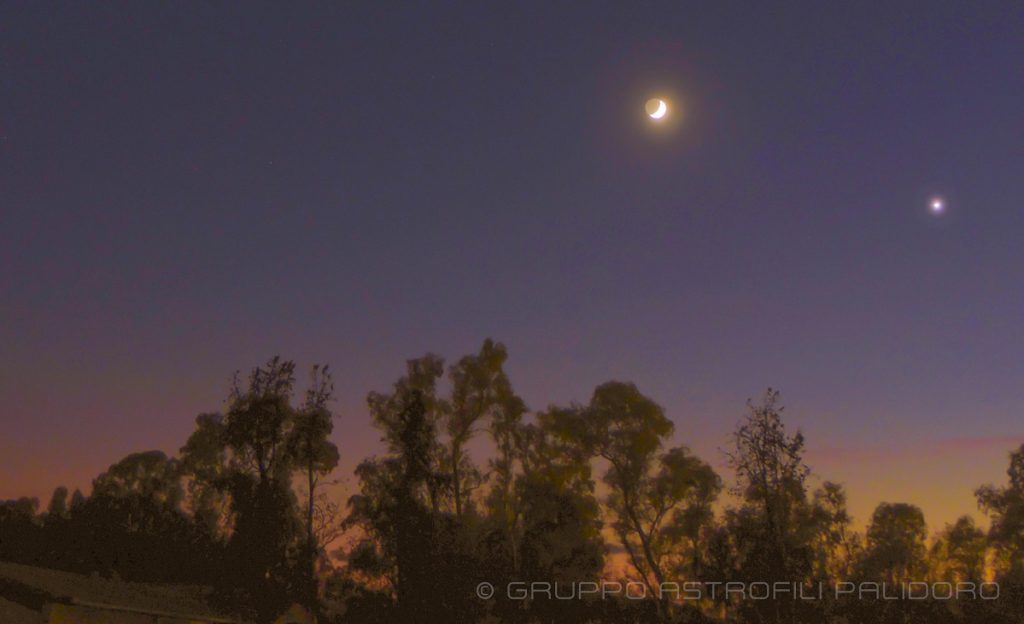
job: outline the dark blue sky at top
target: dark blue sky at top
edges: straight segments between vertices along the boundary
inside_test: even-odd
[[[301,7],[187,3],[81,4],[6,3],[0,10],[0,387],[5,436],[0,446],[0,473],[83,480],[127,451],[180,446],[196,413],[220,407],[231,373],[279,353],[305,364],[327,361],[337,372],[342,453],[355,462],[375,439],[362,406],[366,391],[383,388],[401,372],[402,360],[433,350],[454,359],[491,336],[508,344],[513,381],[532,407],[586,399],[593,385],[609,378],[630,378],[669,409],[684,441],[713,454],[751,396],[776,385],[813,444],[869,447],[907,440],[1020,436],[1024,369],[1024,11],[1018,3],[625,3],[476,3],[345,3]],[[664,94],[672,99],[674,127],[653,126],[642,114],[646,98]],[[935,193],[948,199],[948,213],[935,219],[926,208]],[[1002,461],[1006,447],[984,450]]]

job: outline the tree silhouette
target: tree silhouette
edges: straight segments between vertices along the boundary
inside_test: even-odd
[[[415,393],[424,408],[424,427],[419,431],[424,438],[417,444],[417,454],[426,474],[423,485],[430,508],[434,514],[441,512],[442,502],[449,488],[449,480],[441,468],[444,451],[437,435],[437,428],[447,411],[447,403],[437,395],[437,381],[444,373],[444,361],[436,355],[428,354],[421,358],[406,361],[406,375],[396,381],[391,393],[370,392],[367,397],[371,420],[381,433],[389,451],[400,456],[410,441],[405,438],[409,431],[403,419],[411,396]]]
[[[743,507],[727,514],[727,522],[737,544],[736,571],[741,579],[750,582],[799,582],[809,577],[812,571],[811,545],[815,531],[807,499],[806,481],[811,471],[803,461],[804,437],[799,431],[793,435],[787,434],[781,416],[783,408],[779,403],[779,392],[768,388],[760,403],[748,402],[748,414],[733,434],[735,448],[725,454],[737,478],[733,492],[743,499]],[[787,600],[767,600],[746,603],[741,606],[753,616],[775,623],[793,619],[794,602]]]
[[[984,486],[977,490],[976,494],[980,507],[991,519],[989,535],[992,540],[1001,547],[1000,565],[1006,573],[1014,577],[1024,577],[1024,444],[1010,455],[1010,463],[1007,473],[1010,482],[1006,487]]]
[[[880,503],[874,512],[867,533],[867,543],[862,564],[864,576],[892,584],[923,578],[926,567],[925,561],[927,532],[923,512],[916,506],[904,503]]]
[[[55,519],[58,518],[67,518],[69,511],[69,504],[68,499],[69,493],[67,488],[63,486],[59,486],[54,490],[47,508],[47,517]]]
[[[293,595],[316,610],[315,564],[319,550],[314,529],[318,479],[337,464],[337,449],[327,439],[331,429],[331,416],[327,404],[331,395],[330,378],[322,367],[314,367],[313,381],[300,408],[292,405],[295,392],[295,363],[276,357],[251,371],[244,384],[236,374],[225,415],[205,414],[196,418],[196,429],[182,449],[181,467],[188,480],[187,508],[214,532],[227,538],[231,574],[221,578],[222,589],[230,602],[251,607],[254,617],[265,621],[277,615]],[[291,478],[301,470],[308,490],[304,513],[300,514]]]
[[[292,459],[304,475],[307,495],[305,521],[304,567],[306,574],[306,604],[315,609],[318,605],[317,588],[317,563],[323,544],[318,543],[318,537],[316,532],[317,490],[320,478],[334,470],[339,460],[338,448],[328,439],[333,427],[333,416],[328,406],[332,397],[333,385],[327,367],[313,366],[312,381],[301,409],[294,414],[292,427],[289,433],[288,448]]]
[[[451,489],[456,517],[461,517],[473,490],[480,484],[481,476],[465,450],[483,420],[490,416],[494,419],[491,430],[497,437],[504,456],[498,460],[500,480],[504,471],[504,487],[509,491],[511,479],[508,454],[515,445],[509,438],[519,417],[525,408],[512,391],[503,367],[507,354],[504,346],[489,339],[483,344],[478,354],[465,356],[449,369],[452,388],[445,424],[448,446],[443,462],[450,475]]]
[[[430,559],[436,548],[435,519],[438,491],[435,485],[438,447],[434,425],[435,421],[428,412],[428,398],[434,406],[434,381],[440,374],[441,362],[429,356],[421,360],[412,360],[407,363],[408,375],[397,381],[392,395],[371,393],[367,399],[376,424],[382,429],[392,455],[386,459],[365,461],[355,470],[360,482],[360,493],[351,497],[346,525],[361,529],[363,537],[348,555],[350,566],[370,579],[385,579],[394,591],[399,615],[412,623],[432,615],[432,584]]]
[[[1024,444],[1010,454],[1010,461],[1007,473],[1010,483],[1002,488],[987,484],[976,491],[979,506],[989,517],[991,521],[988,537],[996,548],[994,566],[1004,597],[1000,604],[1005,606],[1004,614],[1015,621],[1024,621]]]
[[[847,494],[841,485],[833,482],[825,481],[814,493],[811,512],[813,524],[816,530],[813,547],[815,556],[814,563],[814,578],[835,584],[850,577],[853,572],[853,565],[862,554],[861,536],[852,530],[852,519],[847,509]]]
[[[129,455],[113,465],[93,481],[92,496],[118,498],[140,497],[170,509],[177,510],[182,502],[183,494],[180,480],[181,474],[179,462],[173,458],[169,458],[161,451],[149,451]]]
[[[205,413],[196,417],[194,430],[180,450],[182,471],[186,478],[186,507],[198,521],[202,522],[211,534],[226,539],[234,529],[229,488],[232,468],[229,462],[224,430],[224,416],[217,413]]]
[[[923,511],[907,503],[878,504],[863,535],[855,531],[843,486],[826,480],[811,494],[802,433],[787,434],[778,392],[770,389],[737,426],[727,456],[736,503],[716,506],[723,482],[708,463],[671,441],[675,427],[662,408],[633,384],[613,380],[596,387],[587,403],[529,411],[504,370],[508,355],[503,344],[489,340],[450,367],[432,353],[406,362],[405,372],[387,392],[370,392],[366,404],[387,450],[358,464],[344,520],[324,481],[340,460],[332,438],[332,383],[327,367],[314,367],[310,386],[299,396],[292,362],[275,357],[234,383],[224,413],[203,413],[176,458],[157,450],[128,454],[95,478],[90,496],[58,486],[42,513],[37,498],[0,501],[0,559],[131,580],[214,585],[216,599],[246,621],[270,622],[294,600],[306,604],[324,623],[503,624],[680,622],[757,623],[878,623],[1003,624],[1024,621],[1024,445],[1010,454],[1009,484],[977,489],[978,506],[992,519],[987,533],[965,515],[929,539]],[[928,581],[962,584],[999,582],[1000,599],[905,600],[826,596],[820,600],[722,598],[683,602],[664,590],[681,581],[768,583],[865,583],[888,596],[895,584]],[[612,596],[557,600],[568,588],[609,579],[639,581],[648,589],[645,601]],[[332,562],[324,548],[343,530],[349,542]],[[503,590],[512,582],[541,592],[515,600]],[[498,593],[485,599],[474,592],[481,580],[492,583]]]
[[[949,579],[957,582],[968,581],[979,583],[985,579],[985,561],[988,542],[984,531],[977,527],[971,516],[961,516],[954,524],[948,524],[932,545],[929,554],[934,578]]]
[[[663,445],[674,429],[660,406],[644,395],[632,383],[608,382],[597,387],[588,405],[581,408],[551,412],[552,427],[563,439],[576,442],[587,454],[600,458],[609,465],[603,480],[610,491],[605,502],[613,517],[612,526],[630,561],[652,596],[662,596],[658,601],[660,617],[665,620],[671,617],[672,604],[662,592],[673,553],[684,538],[692,544],[709,518],[710,506],[720,490],[720,481],[711,468],[681,446],[663,452]],[[699,559],[694,550],[690,562],[698,565]]]

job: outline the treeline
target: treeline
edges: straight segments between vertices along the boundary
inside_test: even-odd
[[[57,488],[45,513],[36,515],[38,501],[27,499],[7,502],[0,510],[0,558],[85,573],[99,573],[137,581],[197,583],[213,586],[221,606],[247,618],[265,622],[296,601],[317,608],[324,537],[337,529],[324,522],[323,513],[334,506],[323,493],[320,481],[338,465],[339,451],[329,439],[334,423],[328,406],[333,388],[327,368],[314,367],[308,390],[296,398],[295,364],[276,358],[253,370],[244,382],[236,375],[225,412],[198,415],[195,430],[174,459],[157,450],[127,456],[95,479],[90,497],[76,491],[68,502],[66,488]]]
[[[387,450],[356,467],[356,492],[342,503],[323,488],[338,463],[338,451],[330,441],[332,386],[328,369],[315,367],[305,393],[297,393],[294,363],[275,359],[235,383],[224,413],[203,414],[177,458],[156,451],[130,455],[96,478],[89,497],[58,488],[45,512],[32,500],[9,501],[0,505],[0,558],[139,580],[196,582],[214,586],[225,607],[266,622],[292,602],[304,603],[324,621],[341,623],[756,622],[1024,622],[1024,445],[1011,455],[1009,486],[978,488],[977,501],[992,522],[985,532],[967,515],[931,536],[920,508],[902,502],[880,503],[863,534],[853,529],[843,487],[830,481],[812,489],[803,435],[786,431],[777,391],[749,404],[726,453],[731,475],[728,481],[685,446],[674,446],[675,427],[658,404],[630,383],[611,381],[597,387],[588,402],[530,411],[505,373],[505,346],[488,340],[479,351],[448,365],[434,354],[411,360],[389,392],[368,395],[369,412]],[[751,588],[804,587],[811,599],[783,594],[764,599]],[[728,505],[718,500],[727,489],[736,495]],[[618,585],[632,591],[588,591]]]

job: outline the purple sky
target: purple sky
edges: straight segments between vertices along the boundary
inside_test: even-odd
[[[890,3],[883,5],[674,3],[633,6],[465,3],[409,7],[346,3],[287,14],[274,7],[191,4],[56,5],[12,2],[0,8],[0,472],[0,499],[28,493],[45,498],[56,484],[82,485],[129,451],[179,448],[199,412],[221,408],[231,374],[280,353],[301,365],[327,361],[336,370],[339,444],[345,469],[379,448],[363,403],[367,390],[384,389],[402,372],[403,360],[434,350],[454,361],[490,335],[509,346],[511,379],[532,408],[587,398],[596,383],[627,378],[665,406],[677,424],[678,438],[716,463],[746,400],[770,386],[782,389],[790,425],[808,434],[812,468],[847,485],[859,523],[881,499],[922,504],[933,528],[975,509],[971,490],[985,482],[1003,482],[1008,452],[1024,439],[1024,205],[1024,8],[1018,3]],[[654,127],[642,114],[647,97],[672,95],[674,127]],[[949,210],[938,218],[927,211],[932,195],[945,196]]]

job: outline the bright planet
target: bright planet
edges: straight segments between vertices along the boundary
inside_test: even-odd
[[[945,203],[943,199],[939,198],[933,198],[930,203],[930,211],[934,214],[940,214],[944,211],[945,207]]]
[[[647,101],[645,105],[645,110],[648,116],[655,120],[659,120],[665,117],[668,111],[667,103],[663,100],[658,98],[652,98]]]

